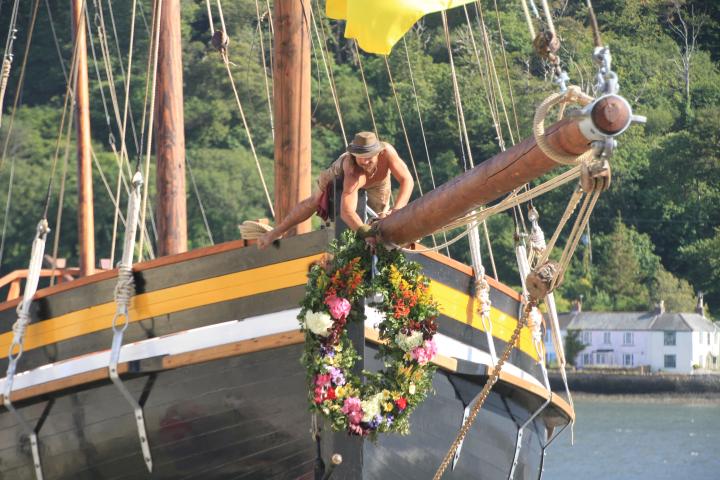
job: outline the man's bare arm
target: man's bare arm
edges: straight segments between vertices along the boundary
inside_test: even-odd
[[[394,205],[393,210],[397,210],[406,206],[411,196],[414,185],[413,179],[406,164],[399,156],[393,146],[388,145],[385,150],[388,157],[388,166],[392,174],[399,183],[399,191]]]

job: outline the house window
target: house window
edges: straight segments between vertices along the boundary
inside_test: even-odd
[[[582,343],[586,345],[592,345],[592,332],[588,331],[583,331],[582,334]]]
[[[633,354],[624,354],[623,357],[623,365],[626,366],[633,366]]]
[[[668,331],[664,332],[664,345],[667,346],[675,346],[676,344],[676,332],[672,331]]]
[[[602,352],[598,352],[597,354],[596,352],[596,364],[599,365],[607,365],[609,364],[608,360],[608,356],[607,353]]]
[[[611,332],[604,332],[603,335],[603,342],[606,346],[607,345],[611,344]]]
[[[710,345],[710,332],[707,332],[706,335],[707,344]]]
[[[623,345],[630,346],[634,345],[633,340],[633,332],[625,332],[623,336]]]
[[[676,368],[676,355],[672,354],[674,355],[664,355],[664,368]]]
[[[586,353],[587,354],[583,354],[583,365],[590,365],[592,364],[591,359],[591,355]]]

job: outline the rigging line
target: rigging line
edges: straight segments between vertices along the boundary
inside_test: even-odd
[[[437,188],[434,175],[425,131],[423,123],[416,85],[414,79],[414,75],[407,45],[404,36],[403,38],[403,42],[410,79],[417,112],[420,129],[427,161],[429,169],[429,173],[433,189]],[[447,237],[444,231],[443,234],[443,240],[447,243]],[[449,247],[446,251],[447,256],[451,258]],[[435,245],[435,238],[433,234],[433,242]]]
[[[530,14],[527,2],[527,0],[521,0],[522,7],[524,16],[528,26],[528,29],[530,36],[532,42],[535,39],[536,35],[533,23]]]
[[[488,68],[489,74],[493,81],[497,92],[510,139],[513,146],[515,142],[505,102],[495,64],[491,45],[482,7],[479,0],[474,3],[476,14],[476,19],[480,26],[483,39],[483,43],[487,53]]]
[[[413,154],[410,142],[402,113],[402,109],[399,102],[399,99],[389,64],[387,55],[383,55],[384,60],[389,81],[398,113],[400,122],[403,132],[404,137],[415,176],[416,181],[418,185],[418,189],[421,196],[423,195],[423,191]]]
[[[0,239],[0,269],[1,269],[3,258],[7,227],[12,195],[12,189],[14,181],[14,176],[16,153],[14,150],[11,154],[12,155],[9,178],[8,190],[5,209],[4,214],[3,226],[2,231],[2,235]]]
[[[329,50],[327,46],[324,28],[318,30],[316,18],[311,0],[310,7],[310,15],[317,39],[326,74],[328,79],[332,95],[342,134],[344,144],[347,145],[348,137],[347,137],[341,112],[332,68],[329,67],[329,63],[326,57],[326,49],[329,58]],[[322,32],[322,39],[321,41],[320,32]],[[304,6],[304,0],[301,1]]]
[[[120,204],[116,203],[115,197],[109,184],[107,178],[95,152],[94,148],[91,145],[91,155],[95,166],[100,176],[102,182],[113,205],[115,209],[119,209],[119,205]],[[119,217],[123,225],[125,225],[125,219],[124,215],[121,211]],[[113,265],[112,258],[111,260],[111,265]]]
[[[34,31],[40,0],[36,0],[33,9],[32,17],[24,52],[23,59],[15,93],[10,121],[5,138],[2,155],[0,158],[0,171],[1,171],[7,154],[9,143],[13,129],[15,115],[17,111],[24,82],[29,53]]]
[[[513,90],[511,83],[506,49],[500,21],[500,17],[497,0],[493,0],[494,4],[497,22],[499,38],[499,42],[501,49],[505,69],[508,92],[511,103],[511,109],[514,119],[517,137],[519,140],[521,137],[519,124]]]
[[[364,70],[361,55],[356,41],[351,40],[356,56],[358,63],[362,81],[368,105],[374,132],[375,132],[377,138],[380,138],[377,127],[373,110],[366,78],[364,74]]]
[[[144,230],[146,225],[147,202],[149,187],[149,176],[153,131],[155,108],[156,85],[159,51],[159,42],[160,26],[163,0],[156,0],[153,16],[152,55],[153,60],[152,71],[148,70],[148,76],[152,75],[152,84],[151,88],[148,125],[148,138],[146,152],[146,158],[144,175],[145,181],[143,186],[140,224]],[[141,235],[138,257],[138,261],[143,261],[143,246],[146,235]],[[152,249],[148,239],[148,250],[150,258],[155,258]],[[147,110],[144,107],[143,118]]]
[[[11,14],[11,16],[8,33],[5,46],[4,54],[4,58],[7,58],[8,54],[12,55],[12,48],[16,37],[17,29],[16,30],[17,22],[17,16],[19,8],[19,0],[15,0]]]
[[[214,36],[215,31],[212,12],[211,7],[210,0],[206,0],[206,5],[211,36],[211,37]]]
[[[67,176],[67,169],[69,160],[71,140],[71,134],[73,130],[73,122],[68,122],[68,126],[67,130],[62,173],[60,186],[58,196],[58,200],[52,255],[52,272],[50,278],[50,286],[53,286],[55,282],[55,276],[61,228]],[[75,104],[75,91],[73,91],[73,100],[71,104]],[[77,65],[75,65],[74,69],[77,69]]]
[[[260,50],[263,68],[263,75],[267,99],[268,108],[272,139],[274,140],[275,136],[274,122],[272,106],[272,101],[268,78],[268,73],[265,56],[265,50],[263,36],[262,23],[260,15],[259,4],[258,0],[255,0],[256,11],[257,19],[258,19],[257,30],[259,38]]]
[[[418,187],[420,197],[424,195],[421,182],[419,176],[407,131],[402,113],[402,109],[399,102],[399,98],[392,75],[387,55],[383,55],[388,76],[393,94],[405,140]],[[431,235],[432,241],[434,246],[438,245],[434,236],[435,235]]]
[[[269,47],[269,56],[271,72],[274,71],[273,47],[274,37],[274,27],[273,23],[272,12],[269,2],[269,0],[265,0],[267,10],[268,20],[268,27],[269,35],[268,39]],[[274,81],[271,85],[272,94],[274,99]]]
[[[133,0],[131,19],[131,24],[130,41],[128,49],[129,55],[127,73],[123,65],[122,58],[117,32],[114,14],[114,10],[112,6],[112,0],[107,0],[115,44],[121,71],[121,76],[126,88],[126,97],[124,118],[127,118],[129,108],[130,124],[136,149],[138,155],[141,155],[141,148],[139,145],[135,125],[133,118],[132,107],[128,105],[127,97],[128,95],[132,71],[131,69],[132,63],[132,50],[134,41],[135,33],[136,10],[137,0]],[[101,20],[104,27],[104,17],[102,11],[102,0],[100,0],[101,7],[100,12]],[[127,129],[125,119],[123,122],[123,130]],[[128,175],[133,175],[130,171]]]
[[[474,162],[472,156],[471,146],[468,135],[457,76],[452,51],[451,41],[446,12],[441,12],[443,26],[450,65],[454,96],[456,106],[458,113],[458,118],[467,150],[468,159],[470,163],[471,168],[474,168]],[[469,228],[471,231],[469,239],[471,243],[478,243],[475,245],[470,245],[471,248],[476,248],[479,252],[479,234],[477,226],[473,224]],[[497,280],[498,276],[491,245],[487,245],[495,279]]]
[[[255,161],[257,170],[259,174],[263,188],[268,204],[269,209],[274,219],[275,217],[275,213],[272,202],[265,179],[254,144],[252,137],[244,112],[235,83],[230,66],[230,62],[228,58],[226,50],[221,50],[221,56],[224,62],[226,69],[243,124],[249,143],[253,157]]]
[[[57,36],[53,18],[49,2],[49,0],[45,0],[46,9],[48,16],[50,26],[55,47],[60,61],[60,65],[62,70],[65,81],[66,82],[68,81],[68,77],[64,60],[62,56],[61,50]],[[86,17],[87,19],[87,12]]]
[[[593,33],[593,36],[595,47],[601,48],[603,45],[597,20],[591,0],[585,0],[588,8],[588,12]]]
[[[65,126],[65,122],[68,115],[68,110],[72,109],[72,100],[74,97],[74,85],[77,77],[78,49],[78,44],[77,40],[80,29],[76,29],[73,41],[73,51],[71,63],[71,71],[65,94],[63,110],[61,118],[61,122],[56,143],[55,152],[53,157],[52,166],[48,182],[44,208],[42,218],[47,219],[52,189],[53,182],[59,156],[60,144],[63,134]],[[39,7],[39,0],[37,0],[37,4]]]
[[[223,32],[227,35],[227,29],[225,23],[222,7],[220,0],[216,0],[216,2],[222,27]]]
[[[191,181],[198,203],[201,214],[211,245],[215,244],[209,224],[203,203],[201,199],[194,174],[191,165],[190,158],[188,155],[186,158],[186,163]]]
[[[549,31],[552,35],[552,36],[556,36],[556,32],[547,0],[541,0],[543,12],[545,16],[545,20]]]
[[[472,26],[466,6],[463,6],[464,11],[473,49],[481,78],[485,91],[485,95],[489,108],[493,125],[495,129],[498,143],[501,151],[505,150],[504,136],[502,130],[499,118],[499,113],[496,100],[492,92],[493,87],[490,78],[489,62],[487,58],[487,52],[483,48],[483,55],[485,59],[487,68],[487,78],[483,69],[474,35]]]

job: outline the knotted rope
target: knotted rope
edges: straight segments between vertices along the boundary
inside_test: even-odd
[[[240,225],[238,227],[240,231],[241,237],[244,240],[254,240],[260,237],[269,231],[274,230],[272,226],[255,221],[246,220]]]

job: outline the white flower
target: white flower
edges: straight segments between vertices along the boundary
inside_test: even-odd
[[[328,329],[333,325],[333,321],[329,314],[322,312],[316,312],[308,311],[305,316],[305,327],[315,334],[320,336],[327,337],[329,333]]]
[[[361,404],[363,415],[362,422],[369,422],[377,415],[381,414],[381,405],[383,397],[383,393],[379,393],[371,397],[367,400],[362,401]]]
[[[414,383],[411,383],[408,391],[410,395],[414,395],[416,391],[416,387]]]
[[[403,351],[408,352],[417,347],[423,344],[423,336],[422,332],[418,331],[413,331],[410,335],[406,335],[402,333],[398,334],[395,339],[397,344]]]

